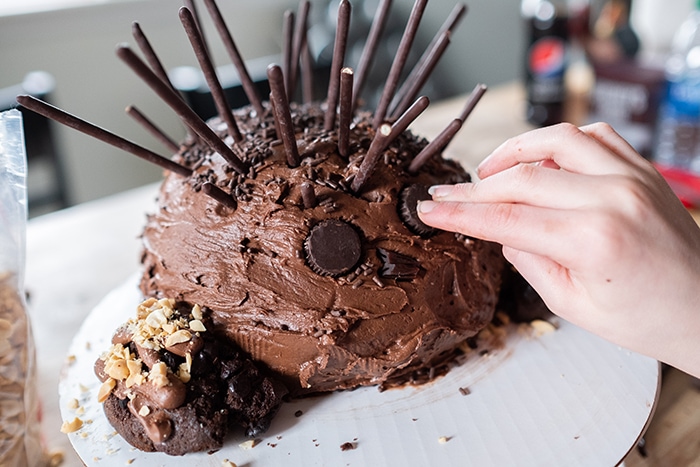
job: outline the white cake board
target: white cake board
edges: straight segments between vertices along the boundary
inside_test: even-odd
[[[482,356],[475,355],[443,377],[425,385],[379,392],[374,386],[285,403],[269,429],[252,450],[240,446],[246,439],[240,434],[232,434],[217,454],[198,453],[176,458],[158,453],[143,453],[129,446],[109,425],[95,396],[100,385],[92,369],[99,354],[108,348],[113,331],[135,313],[135,307],[141,300],[136,276],[108,295],[90,314],[73,341],[59,389],[61,410],[64,421],[77,417],[86,422],[80,430],[69,435],[75,450],[87,466],[221,466],[226,458],[240,467],[274,466],[448,466],[612,466],[620,463],[642,434],[651,417],[660,386],[660,365],[654,360],[623,349],[562,321],[556,331],[539,336],[521,332],[510,332],[503,348]],[[349,441],[356,448],[343,451],[340,446]],[[80,410],[69,408],[71,400],[78,399]],[[470,394],[464,395],[459,388],[468,388]]]

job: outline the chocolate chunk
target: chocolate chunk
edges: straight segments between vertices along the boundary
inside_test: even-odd
[[[419,218],[417,212],[417,201],[430,200],[431,197],[426,186],[417,184],[413,184],[405,187],[400,193],[399,210],[399,214],[405,225],[415,234],[426,237],[436,233],[435,229],[423,223]]]
[[[340,220],[326,220],[316,225],[309,234],[304,245],[309,265],[317,274],[329,276],[337,276],[348,272],[356,266],[360,259],[362,251],[361,239],[357,231],[349,224]]]
[[[422,269],[417,260],[409,256],[381,248],[377,248],[377,254],[382,262],[382,266],[379,271],[379,277],[398,280],[410,280],[418,276]]]

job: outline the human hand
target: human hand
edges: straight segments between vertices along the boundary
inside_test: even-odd
[[[428,225],[503,244],[504,255],[540,295],[552,312],[614,343],[658,359],[700,377],[700,229],[658,172],[607,124],[595,124],[580,128],[566,123],[532,131],[508,140],[478,166],[479,182],[431,187],[432,201],[421,202],[418,207],[419,217]]]

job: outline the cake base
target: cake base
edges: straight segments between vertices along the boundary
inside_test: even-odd
[[[93,310],[74,339],[59,387],[61,413],[64,420],[82,419],[84,427],[68,435],[76,451],[86,465],[149,465],[221,465],[225,458],[239,465],[328,465],[332,464],[405,466],[418,465],[530,465],[616,465],[636,443],[653,412],[660,381],[659,362],[614,346],[568,323],[559,321],[557,330],[540,336],[528,325],[508,326],[505,345],[480,356],[479,349],[446,375],[421,386],[410,386],[379,392],[374,386],[284,402],[269,431],[253,444],[240,432],[230,434],[219,452],[188,454],[182,457],[137,451],[122,439],[106,419],[96,396],[100,384],[93,372],[94,359],[107,347],[114,329],[133,314],[134,307],[141,301],[136,275],[112,292]]]

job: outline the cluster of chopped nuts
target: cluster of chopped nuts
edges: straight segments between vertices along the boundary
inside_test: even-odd
[[[172,372],[164,361],[144,361],[144,357],[133,353],[128,343],[133,342],[142,354],[154,353],[164,349],[186,358],[184,363],[180,364],[175,375],[185,384],[191,379],[192,353],[200,348],[201,342],[200,333],[205,332],[206,328],[203,323],[202,308],[198,305],[194,305],[187,316],[175,309],[176,304],[175,300],[149,298],[138,306],[136,319],[131,319],[118,330],[110,349],[101,356],[104,366],[104,372],[108,377],[103,383],[98,392],[98,402],[104,402],[119,382],[123,382],[127,389],[147,382],[160,389],[171,384],[168,375]]]
[[[46,460],[41,446],[38,413],[38,401],[36,397],[33,364],[33,346],[30,336],[29,324],[22,299],[15,285],[15,276],[9,273],[0,273],[0,465],[43,465]]]

